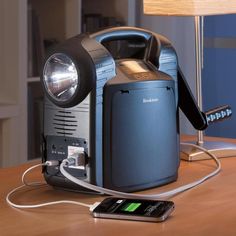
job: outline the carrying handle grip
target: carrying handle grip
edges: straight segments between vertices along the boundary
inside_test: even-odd
[[[115,40],[128,39],[134,39],[141,38],[148,42],[152,36],[152,33],[142,29],[131,27],[112,27],[114,28],[105,29],[91,35],[91,37],[95,39],[97,42],[101,43]]]
[[[106,29],[93,34],[90,37],[94,38],[97,42],[101,43],[119,40],[131,40],[142,39],[145,41],[146,45],[145,49],[144,60],[148,60],[152,57],[151,53],[152,49],[157,48],[159,47],[156,44],[160,44],[159,40],[149,31],[134,27],[111,27],[113,28]]]
[[[98,42],[100,43],[117,40],[128,39],[136,39],[141,38],[148,42],[151,38],[153,36],[151,32],[137,28],[133,27],[114,27],[112,28],[106,29],[93,34],[90,36],[93,38]]]

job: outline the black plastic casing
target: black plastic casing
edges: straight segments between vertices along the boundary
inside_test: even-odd
[[[99,186],[126,192],[136,191],[158,186],[169,183],[177,179],[179,163],[179,119],[178,108],[179,104],[178,83],[178,63],[175,51],[168,40],[151,32],[133,28],[118,28],[118,31],[123,31],[128,35],[133,31],[138,34],[147,36],[147,48],[144,60],[138,60],[149,68],[147,72],[134,75],[127,73],[120,68],[120,61],[115,61],[110,54],[95,37],[82,36],[77,42],[74,37],[73,45],[83,48],[75,51],[84,52],[76,57],[77,65],[87,65],[80,67],[85,77],[80,78],[85,79],[90,74],[89,80],[93,86],[85,100],[75,105],[76,100],[70,101],[73,107],[65,107],[69,104],[54,104],[45,98],[44,109],[43,160],[57,160],[61,161],[67,157],[67,146],[83,146],[88,154],[89,162],[85,170],[67,169],[70,173],[80,179]],[[75,191],[85,190],[64,178],[56,167],[45,167],[44,174],[46,181],[52,186]],[[54,144],[59,147],[59,152],[51,150]],[[54,125],[59,116],[61,121],[60,126]],[[82,135],[81,129],[86,129],[86,137]],[[73,55],[75,54],[71,48],[68,54]],[[67,49],[63,48],[63,52],[68,53]],[[73,131],[70,126],[76,125]],[[59,45],[56,51],[61,50]],[[65,44],[67,48],[70,44]],[[136,59],[131,58],[134,62]]]

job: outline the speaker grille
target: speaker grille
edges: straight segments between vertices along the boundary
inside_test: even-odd
[[[76,115],[71,111],[64,111],[60,110],[56,112],[54,116],[53,121],[54,128],[57,134],[69,136],[74,135],[74,131],[75,133],[77,126],[78,128],[78,119],[76,119]]]
[[[82,138],[88,140],[89,136],[89,108],[90,110],[89,101],[89,95],[84,101],[76,106],[69,108],[61,108],[55,105],[48,100],[45,100],[44,115],[44,131],[45,135],[69,136],[71,137]]]

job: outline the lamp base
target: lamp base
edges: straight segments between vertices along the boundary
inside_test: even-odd
[[[203,145],[201,145],[201,146],[217,156],[218,158],[225,157],[236,157],[236,144],[232,143],[224,142],[208,141],[204,141]],[[180,156],[182,160],[191,161],[201,160],[210,159],[208,155],[202,151],[196,149],[196,148],[188,146],[183,147],[182,145],[181,147]]]

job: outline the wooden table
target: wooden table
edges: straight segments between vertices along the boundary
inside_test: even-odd
[[[25,235],[40,235],[61,235],[65,236],[74,235],[85,236],[96,235],[108,236],[121,235],[181,235],[201,235],[222,235],[220,236],[236,235],[236,158],[222,158],[222,171],[215,177],[207,181],[202,185],[172,198],[176,205],[176,209],[168,220],[162,223],[151,223],[115,220],[94,219],[90,214],[87,208],[74,205],[59,205],[27,210],[21,210],[12,208],[6,203],[5,198],[6,194],[15,187],[21,184],[20,179],[22,171],[33,164],[27,164],[16,167],[4,169],[0,169],[0,178],[1,182],[0,193],[0,236]],[[101,201],[104,197],[56,190],[48,186],[35,189],[27,188],[14,196],[13,200],[18,203],[25,204],[32,204],[64,199],[76,200],[91,204],[96,201]],[[215,168],[214,162],[210,160],[190,162],[182,161],[179,171],[179,177],[177,182],[158,188],[147,191],[145,193],[158,192],[168,190],[197,179],[207,174]],[[30,180],[43,179],[39,169],[33,172],[28,178]]]

